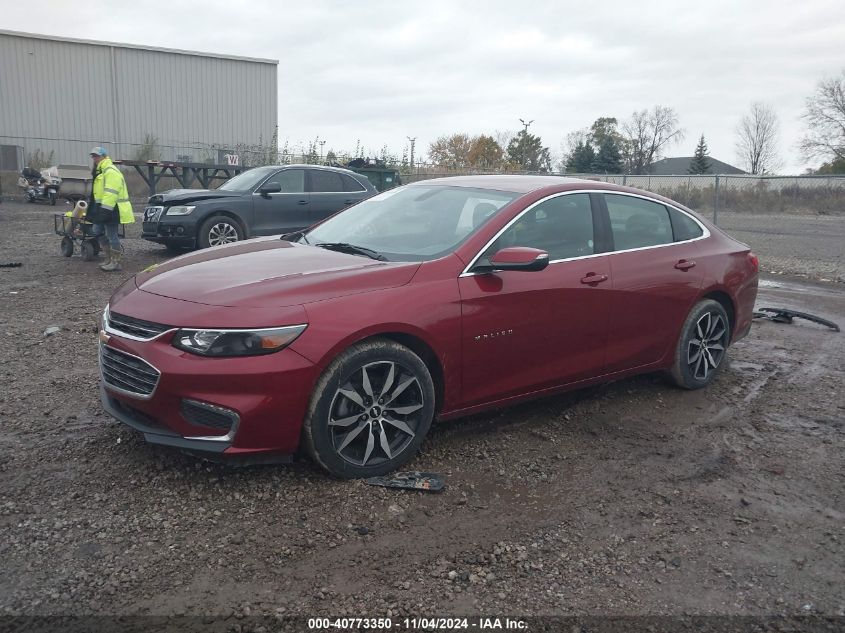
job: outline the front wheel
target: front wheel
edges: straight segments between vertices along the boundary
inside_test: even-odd
[[[676,349],[671,375],[676,385],[688,389],[699,389],[710,383],[724,363],[730,339],[730,323],[726,312],[722,305],[713,300],[702,300],[694,306],[683,325]]]
[[[343,478],[356,478],[382,475],[398,468],[413,458],[430,428],[435,412],[435,392],[430,372],[423,361],[408,348],[386,339],[374,339],[349,348],[330,364],[319,380],[312,396],[303,431],[305,447],[313,460],[333,475]]]
[[[198,237],[198,241],[201,248],[205,248],[227,244],[239,241],[243,239],[243,231],[238,222],[227,216],[219,215],[215,215],[206,220],[201,226]]]
[[[61,241],[60,245],[60,249],[61,253],[64,257],[71,257],[74,252],[74,243],[72,239],[68,236],[64,236]]]

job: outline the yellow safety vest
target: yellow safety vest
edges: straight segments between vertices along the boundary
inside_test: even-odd
[[[129,224],[135,221],[131,204],[123,175],[110,158],[106,157],[99,162],[96,175],[92,185],[92,190],[94,201],[100,204],[103,209],[112,210],[117,206],[119,213],[119,223],[124,224]]]

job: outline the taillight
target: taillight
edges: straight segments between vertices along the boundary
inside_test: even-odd
[[[752,252],[748,252],[748,260],[752,267],[754,272],[759,272],[759,258]]]

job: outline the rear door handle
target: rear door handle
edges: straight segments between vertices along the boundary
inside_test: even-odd
[[[601,283],[607,280],[608,276],[604,274],[589,273],[579,281],[583,284],[596,284]]]
[[[695,261],[691,261],[682,259],[675,264],[674,268],[685,271],[694,267],[695,267],[696,263]]]
[[[299,206],[300,205],[304,205],[308,204],[309,201],[307,200],[302,200],[298,201]]]
[[[352,204],[356,202],[356,200],[352,199],[349,199],[345,200],[344,204],[348,205]]]

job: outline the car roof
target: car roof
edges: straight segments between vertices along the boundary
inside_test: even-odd
[[[596,185],[596,181],[584,179],[558,176],[524,175],[472,175],[430,179],[412,183],[408,186],[424,185],[435,185],[487,189],[520,193],[528,193],[539,189],[569,185],[573,188]]]

